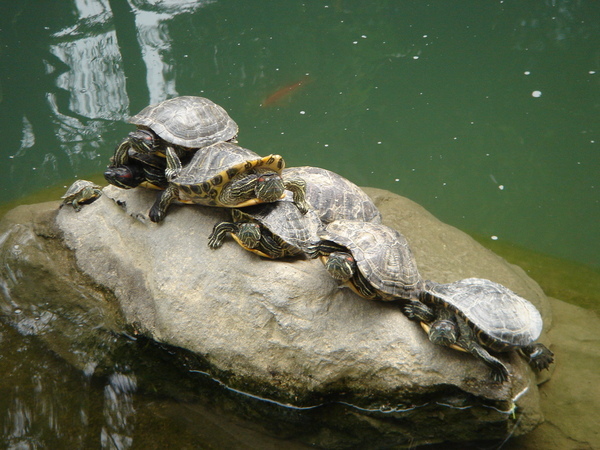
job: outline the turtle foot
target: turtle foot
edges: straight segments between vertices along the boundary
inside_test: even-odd
[[[529,364],[535,369],[539,371],[544,369],[548,369],[550,365],[554,362],[554,354],[547,347],[542,344],[536,344],[522,349],[522,351],[528,359]]]

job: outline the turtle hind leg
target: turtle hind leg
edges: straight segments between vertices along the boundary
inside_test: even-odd
[[[178,190],[174,185],[169,185],[166,190],[162,191],[157,197],[156,201],[151,208],[149,213],[149,217],[151,221],[157,223],[162,221],[166,215],[168,207],[171,203],[178,195]]]
[[[459,346],[484,362],[491,370],[491,378],[495,381],[501,383],[508,380],[509,373],[507,368],[501,361],[490,354],[484,347],[479,344],[477,337],[471,328],[461,319],[458,319],[458,324],[460,332],[460,336],[457,342]]]
[[[548,369],[550,364],[554,362],[554,354],[547,347],[540,343],[520,348],[521,353],[525,355],[528,359],[529,364],[535,369],[539,371],[544,369]]]
[[[296,205],[302,214],[306,214],[311,208],[311,206],[306,199],[306,183],[304,179],[298,178],[285,179],[285,188],[293,193],[293,200]]]

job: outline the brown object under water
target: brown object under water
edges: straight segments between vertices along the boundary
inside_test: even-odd
[[[303,86],[313,81],[310,76],[306,75],[301,79],[294,83],[281,88],[265,98],[261,104],[261,107],[267,107],[272,106],[277,103],[286,98]]]

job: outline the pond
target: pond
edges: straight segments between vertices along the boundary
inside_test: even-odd
[[[311,165],[334,170],[360,185],[386,189],[416,201],[440,219],[471,234],[488,247],[524,267],[551,295],[599,311],[600,190],[600,6],[592,0],[462,2],[377,0],[284,1],[256,0],[67,0],[56,2],[4,2],[0,7],[0,125],[4,142],[0,151],[0,200],[3,212],[18,204],[57,199],[76,177],[103,183],[102,173],[117,143],[133,128],[125,120],[149,104],[179,95],[204,95],[224,107],[240,126],[239,143],[260,154],[283,154],[288,166]],[[207,394],[161,393],[161,379],[170,375],[165,363],[148,379],[148,367],[134,363],[132,345],[124,345],[122,359],[103,376],[93,377],[70,368],[38,342],[3,325],[0,329],[1,354],[3,443],[12,447],[101,446],[124,448],[160,442],[178,442],[179,446],[240,447],[235,430],[244,429],[253,447],[282,445],[230,411],[243,400],[207,378],[200,381]],[[214,426],[188,428],[185,410],[193,422],[208,421]],[[147,361],[157,357],[149,345]]]

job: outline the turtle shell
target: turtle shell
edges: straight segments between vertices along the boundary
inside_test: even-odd
[[[101,189],[100,186],[90,181],[81,179],[77,179],[76,181],[72,183],[65,193],[61,198],[66,202],[74,200],[77,196],[81,194],[83,190],[89,187],[96,189]]]
[[[235,176],[241,173],[257,170],[269,170],[280,174],[285,164],[283,158],[278,155],[272,155],[261,157],[252,151],[229,142],[220,142],[210,146],[199,149],[190,161],[172,181],[179,189],[179,199],[184,202],[189,201],[195,203],[213,206],[219,206],[218,195],[225,185]]]
[[[180,96],[147,107],[129,119],[130,123],[150,129],[165,141],[169,143],[189,148],[199,148],[223,141],[227,141],[236,137],[238,133],[238,126],[222,107],[206,98],[193,96]]]
[[[477,278],[469,278],[446,284],[428,282],[426,288],[427,300],[451,309],[465,319],[475,331],[482,343],[497,351],[504,351],[516,347],[531,345],[541,334],[543,323],[540,313],[533,304],[502,285],[489,280]]]
[[[283,169],[282,175],[283,179],[292,178],[303,178],[306,182],[306,199],[317,212],[324,223],[329,223],[339,219],[377,223],[381,223],[381,214],[375,205],[365,192],[349,180],[334,172],[317,167],[304,166]],[[291,199],[291,195],[286,195],[286,199]]]
[[[278,237],[295,250],[291,253],[303,253],[308,245],[318,239],[318,230],[321,228],[322,224],[318,216],[313,210],[309,210],[306,214],[302,214],[294,203],[286,201],[278,201],[276,202],[259,204],[247,207],[243,209],[234,209],[232,213],[235,222],[240,222],[253,221],[258,223],[272,234]],[[255,251],[246,247],[240,241],[236,239],[246,250]]]
[[[417,269],[416,262],[405,237],[397,231],[385,225],[359,221],[338,220],[329,224],[318,234],[321,239],[331,241],[346,248],[352,254],[361,273],[369,281],[373,287],[388,296],[405,298],[408,291],[419,289],[421,282],[421,278]]]

